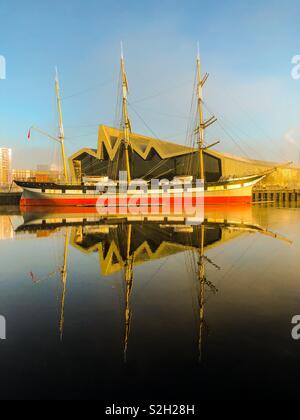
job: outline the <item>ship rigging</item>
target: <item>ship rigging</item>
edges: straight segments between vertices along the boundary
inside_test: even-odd
[[[242,177],[223,179],[213,182],[206,182],[205,175],[204,152],[208,149],[218,144],[219,142],[206,146],[204,141],[205,130],[218,120],[213,116],[205,121],[203,107],[203,89],[208,77],[207,72],[202,79],[200,55],[198,51],[196,75],[197,123],[194,133],[197,137],[196,172],[196,180],[187,164],[187,171],[183,176],[175,177],[166,189],[163,178],[165,172],[159,175],[158,185],[154,187],[148,179],[150,174],[158,170],[162,162],[157,163],[153,168],[144,175],[144,185],[140,188],[141,180],[136,184],[133,178],[132,167],[133,148],[132,141],[132,129],[128,111],[128,81],[125,69],[125,61],[122,46],[121,61],[122,113],[120,146],[114,160],[113,164],[119,164],[120,156],[125,159],[125,167],[128,186],[126,192],[122,187],[122,181],[109,182],[105,180],[87,180],[81,179],[80,183],[70,183],[65,148],[65,138],[58,75],[56,71],[55,83],[59,128],[59,133],[57,139],[37,128],[39,132],[60,143],[64,172],[64,183],[44,183],[15,181],[17,185],[24,190],[21,202],[21,206],[63,206],[130,207],[134,198],[134,206],[147,207],[152,204],[162,205],[166,200],[172,205],[184,202],[185,205],[200,206],[211,204],[219,204],[248,203],[252,201],[252,188],[259,182],[276,169]]]

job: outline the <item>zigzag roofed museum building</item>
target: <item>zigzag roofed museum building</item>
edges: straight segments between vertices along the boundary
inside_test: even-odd
[[[136,134],[131,134],[131,170],[133,179],[163,179],[172,180],[177,177],[185,177],[188,173],[197,178],[199,171],[199,157],[198,150],[193,148]],[[300,167],[296,165],[281,167],[277,163],[257,160],[252,160],[236,156],[209,150],[204,155],[205,181],[209,184],[219,183],[223,178],[228,179],[238,177],[247,177],[254,173],[260,175],[270,171],[268,175],[261,180],[260,184],[271,186],[290,187],[300,187]],[[125,170],[122,155],[122,131],[117,129],[101,125],[99,129],[97,149],[83,148],[70,157],[69,161],[71,172],[72,181],[79,184],[85,178],[92,177],[114,177],[116,171]]]
[[[199,159],[197,159],[198,151],[189,147],[136,134],[131,134],[130,155],[130,166],[132,179],[143,179],[148,181],[152,179],[166,179],[171,181],[177,177],[182,177],[193,174],[195,178],[199,177]],[[98,149],[81,149],[72,156],[69,161],[72,175],[72,180],[76,182],[80,181],[85,177],[109,177],[114,180],[117,171],[125,171],[126,169],[122,155],[123,142],[122,140],[123,132],[117,129],[105,126],[100,126],[99,130]],[[208,182],[218,181],[221,176],[221,160],[206,153],[205,158],[206,178]]]

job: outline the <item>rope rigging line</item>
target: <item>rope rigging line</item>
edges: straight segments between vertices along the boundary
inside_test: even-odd
[[[93,133],[85,134],[83,134],[75,136],[66,136],[65,139],[69,141],[75,139],[86,137],[89,137],[97,135],[97,131],[96,134],[94,131]]]
[[[238,134],[238,130],[242,131],[241,129],[234,127],[231,123],[227,122],[225,117],[219,114],[218,119],[220,127],[224,130],[227,135],[231,136],[231,140],[235,137],[239,139],[241,143],[244,143],[246,147],[254,152],[255,155],[259,155],[263,157],[260,152],[252,146],[251,146]],[[247,153],[241,146],[236,143],[235,143],[244,154],[250,159],[249,155]],[[211,113],[210,109],[207,103],[205,101],[204,106],[207,110],[207,111]],[[232,131],[233,135],[229,134],[230,130]],[[245,132],[243,133],[248,136]],[[222,121],[222,124],[219,122]],[[227,130],[226,128],[227,125]]]
[[[223,85],[224,90],[227,92],[227,96],[236,104],[237,104],[239,109],[243,111],[244,115],[246,115],[249,121],[251,121],[253,126],[254,127],[260,131],[266,138],[269,141],[271,147],[269,149],[275,158],[275,154],[276,155],[276,159],[278,158],[276,154],[275,153],[274,146],[274,139],[266,132],[264,128],[261,127],[255,119],[255,118],[250,112],[242,103],[236,96],[232,95],[226,87],[226,85]],[[283,156],[288,160],[289,160],[287,156]]]
[[[226,128],[224,125],[225,124],[221,122],[222,118],[223,117],[219,118],[217,122],[218,124],[221,128],[227,135],[230,139],[235,145],[242,153],[243,155],[249,159],[251,159],[248,154],[243,148],[235,139]],[[208,112],[212,112],[208,109],[208,107],[206,103],[203,103],[204,107],[206,108]]]
[[[119,128],[120,133],[122,130],[122,116],[121,118],[122,106],[121,96],[122,88],[122,80],[121,69],[120,69],[118,78],[117,91],[116,100],[116,104],[114,120],[114,124],[112,124],[116,127],[120,127]],[[120,155],[120,148],[119,148],[116,155],[114,160],[112,162],[109,158],[108,167],[108,175],[110,179],[117,179],[117,175],[120,168],[119,169]]]
[[[94,124],[89,124],[74,126],[64,126],[65,129],[73,129],[90,128],[98,128],[99,126],[98,122],[96,125],[96,123]]]
[[[159,169],[170,161],[170,158],[167,159],[163,160],[162,160],[151,168],[151,170],[146,173],[143,177],[142,179],[144,179]],[[143,123],[152,134],[156,140],[160,140],[159,139],[155,132],[152,130],[141,116],[132,105],[128,102],[129,107],[130,107],[137,116]],[[165,172],[164,175],[168,172]]]
[[[145,126],[152,134],[158,141],[159,139],[157,135],[145,121],[138,111],[133,107],[132,103],[127,102],[129,103],[128,104],[133,111],[142,122]],[[153,167],[152,166],[151,170],[146,173],[143,178],[144,179],[165,165],[169,162],[171,158],[167,158],[169,159],[162,160],[157,164]],[[188,164],[187,166],[191,168],[193,162],[193,158],[192,153],[188,158]],[[173,171],[171,169],[159,174],[159,178],[160,177],[169,173]],[[195,78],[193,93],[194,91],[193,98],[194,100],[195,94],[195,88],[196,80]],[[193,104],[190,108],[192,109]]]
[[[198,81],[197,80],[197,68],[196,68],[193,87],[189,117],[188,123],[186,129],[186,139],[185,143],[187,147],[196,148],[197,143],[196,138],[195,129],[198,125],[197,119],[198,111],[198,104],[196,100],[197,86]],[[187,173],[192,173],[195,162],[193,154],[190,154],[187,159]]]
[[[155,110],[139,106],[139,108],[143,109],[144,111],[158,115],[163,117],[167,117],[177,119],[188,120],[189,118],[188,116],[178,115],[162,112]]]
[[[174,90],[174,88],[179,88],[187,85],[191,83],[191,80],[188,81],[180,85],[175,86],[168,88],[165,89],[161,91],[156,93],[157,94],[150,95],[150,96],[139,99],[132,102],[134,104],[140,103],[148,100],[156,98],[165,94],[169,92]]]
[[[235,261],[231,264],[229,268],[224,274],[221,278],[221,282],[222,281],[229,276],[228,275],[232,273],[232,271],[238,267],[238,262],[242,263],[241,262],[242,260],[248,253],[252,246],[253,248],[254,243],[257,243],[257,236],[255,235],[254,234],[252,239],[251,237],[251,241],[247,244],[245,249],[242,249],[241,253],[240,253]]]
[[[145,121],[143,118],[138,112],[132,105],[128,100],[128,104],[129,106],[137,116],[143,123],[147,129],[151,132],[154,137],[158,140],[159,138],[157,135]]]
[[[78,92],[61,98],[61,101],[63,101],[79,96],[83,95],[89,92],[94,91],[95,88],[103,87],[113,83],[115,81],[111,79],[111,80],[95,85],[94,86]]]
[[[199,122],[197,117],[198,113],[198,104],[196,100],[197,74],[194,79],[193,92],[189,117],[176,115],[155,111],[150,111],[162,116],[187,120],[186,135],[185,145],[195,149],[195,153],[191,153],[187,155],[184,163],[187,174],[193,174],[195,167],[195,155],[197,146],[197,135],[194,127],[199,127]],[[224,116],[219,116],[218,120],[218,124],[235,146],[246,158],[251,159],[247,151],[237,140],[237,139],[256,154],[260,155],[260,152],[245,142],[243,138],[238,135],[236,127],[232,129],[226,120]],[[127,101],[130,108],[154,137],[155,139],[160,140],[157,135],[140,114],[133,105],[163,95],[171,90],[174,90],[174,87],[165,89],[150,96],[131,102]],[[121,70],[119,74],[117,101],[114,126],[119,125],[121,133],[124,128],[120,118],[122,106],[121,95],[122,81]],[[119,169],[120,160],[123,154],[120,146],[114,160],[108,162],[108,172],[112,174],[115,179]],[[144,180],[147,177],[167,165],[171,158],[162,159],[151,168],[143,177]],[[90,88],[85,90],[63,98],[65,100],[89,92],[95,88]],[[92,136],[96,134],[93,133],[67,137],[68,140]],[[203,101],[203,105],[206,111],[211,115],[213,115],[207,103]],[[173,170],[171,168],[160,174],[159,177],[167,174]],[[104,86],[112,82],[111,81],[102,83],[97,86]],[[177,86],[180,87],[192,83],[189,81]],[[86,166],[87,168],[96,166],[94,162]],[[131,151],[133,147],[129,144]],[[257,125],[262,132],[264,131]],[[253,122],[255,121],[251,118]]]
[[[224,84],[222,88],[226,91],[227,95],[238,108],[247,118],[248,122],[252,122],[252,127],[256,129],[257,133],[261,132],[268,141],[268,145],[266,143],[265,146],[269,146],[267,149],[273,156],[275,160],[282,159],[282,155],[288,162],[289,159],[285,152],[279,150],[276,154],[274,146],[274,140],[261,125],[257,122],[255,118],[242,102],[236,96],[231,94]],[[263,160],[267,160],[261,153],[256,150],[254,154],[259,154]],[[280,153],[280,157],[279,159],[278,153]],[[248,132],[247,136],[251,137],[252,135],[249,136]],[[240,128],[238,129],[242,132]],[[261,141],[260,139],[257,140]]]

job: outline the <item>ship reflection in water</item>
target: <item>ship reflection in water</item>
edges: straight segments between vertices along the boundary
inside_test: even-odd
[[[148,217],[129,215],[101,216],[93,209],[43,209],[14,216],[2,216],[3,224],[14,227],[13,241],[1,242],[1,251],[4,259],[2,280],[0,284],[0,311],[7,319],[9,339],[0,346],[1,392],[8,397],[17,395],[24,398],[87,398],[131,400],[158,398],[162,401],[172,398],[201,398],[271,397],[296,395],[298,391],[294,383],[300,360],[299,344],[291,339],[291,318],[300,311],[299,257],[299,210],[241,206],[230,208],[209,208],[203,220],[190,224],[183,215],[165,214]]]

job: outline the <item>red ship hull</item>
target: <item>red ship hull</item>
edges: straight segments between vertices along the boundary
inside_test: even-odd
[[[119,207],[138,206],[162,206],[166,205],[166,199],[153,200],[152,198],[146,199],[136,199],[133,205],[131,197],[127,200],[121,199],[116,199],[108,198],[110,199],[82,198],[54,198],[50,199],[48,198],[44,199],[22,198],[20,204],[22,207],[33,206],[54,206],[73,207],[71,206],[110,207],[115,206]],[[184,203],[188,205],[196,205],[200,203],[207,205],[221,204],[242,203],[252,203],[252,195],[242,195],[240,196],[206,196],[202,202],[196,197],[192,199],[179,199],[170,197],[169,202],[172,205],[181,205]]]
[[[252,203],[252,190],[255,184],[263,179],[265,175],[255,175],[216,183],[209,183],[201,187],[189,187],[185,188],[181,187],[163,189],[161,187],[156,190],[126,190],[124,193],[120,192],[112,192],[102,193],[97,191],[96,187],[84,185],[65,185],[16,182],[23,189],[23,193],[21,201],[21,206],[33,206],[38,207],[43,206],[54,207],[58,206],[63,207],[77,206],[100,207],[106,208],[113,207],[127,207],[176,206],[193,206],[227,204],[248,203]]]

